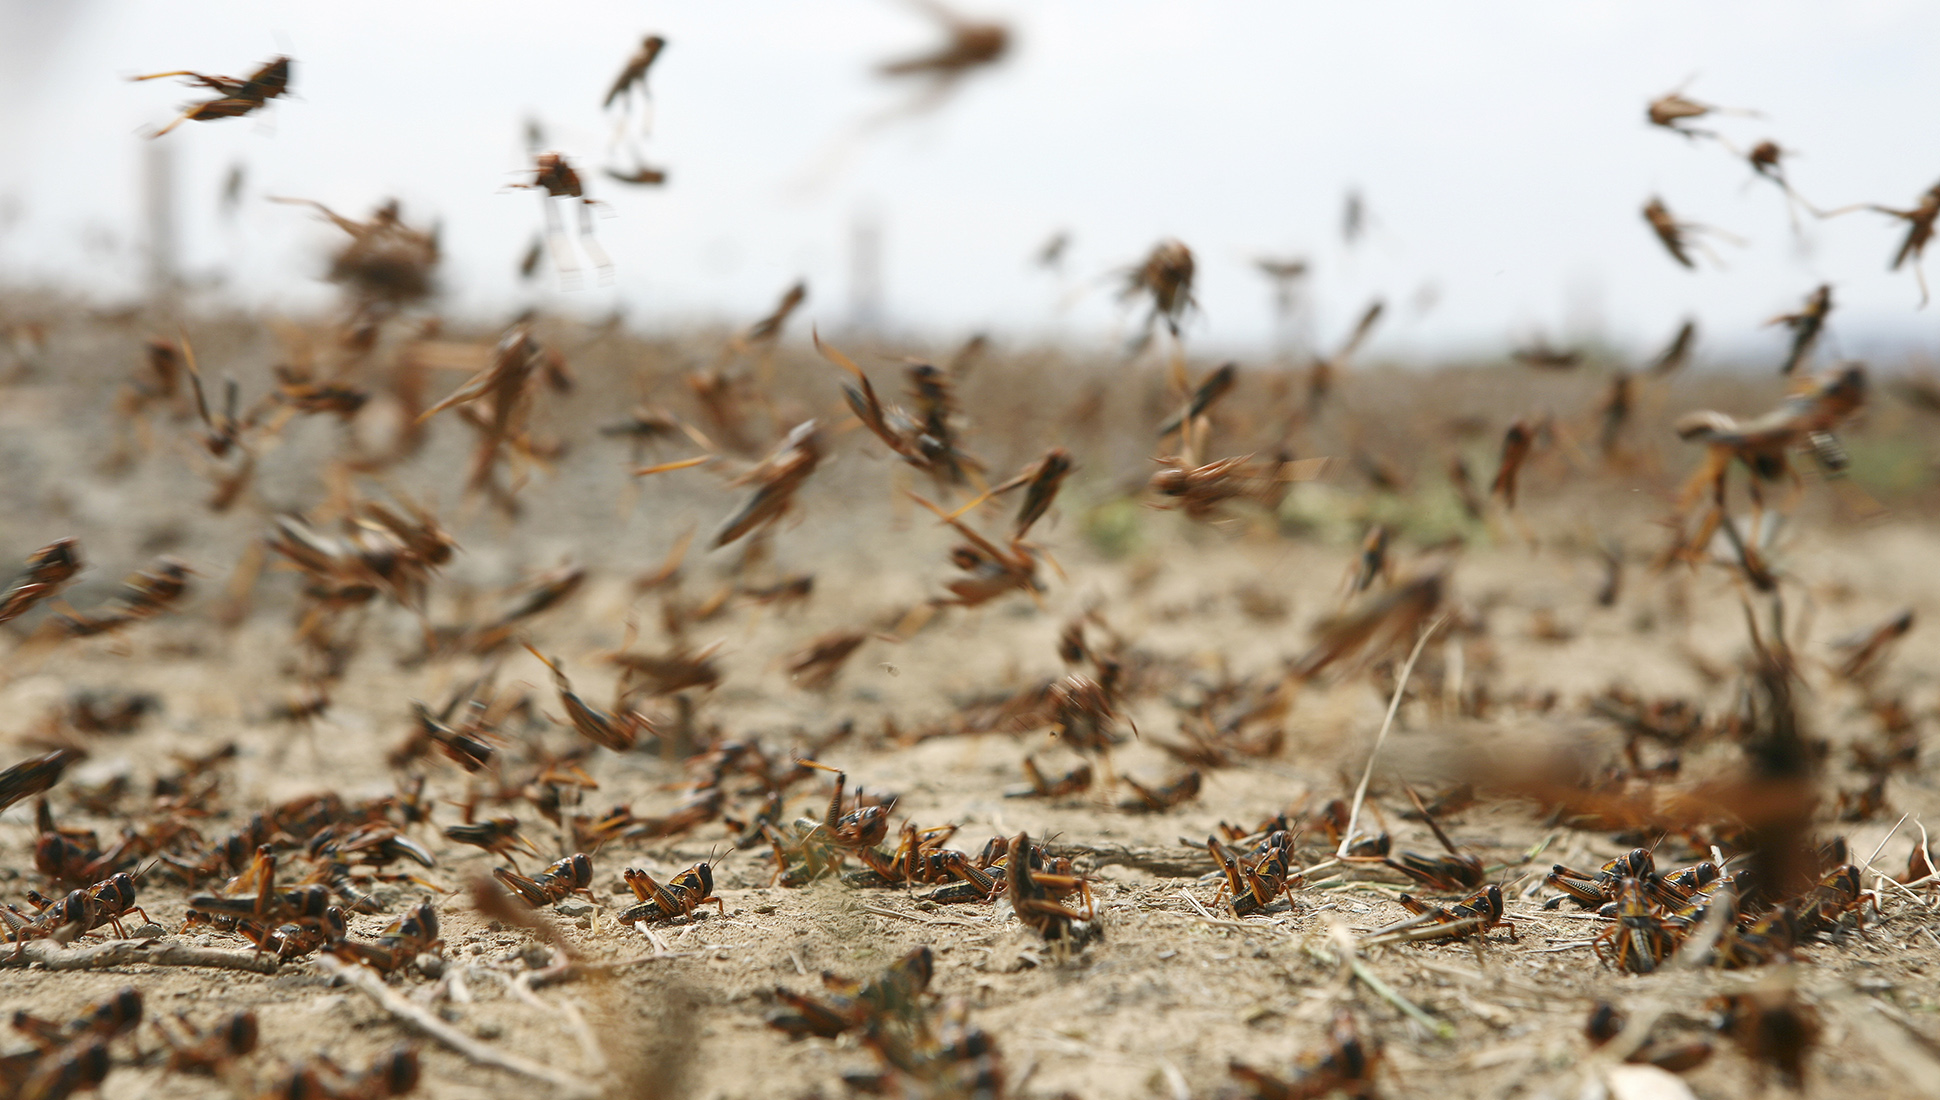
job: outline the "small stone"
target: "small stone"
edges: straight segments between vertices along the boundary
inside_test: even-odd
[[[778,911],[778,907],[772,904],[765,903],[754,906],[752,911],[757,914],[764,915],[770,915]]]
[[[502,1029],[498,1024],[486,1022],[478,1025],[474,1032],[475,1036],[482,1040],[496,1040],[503,1035]]]
[[[152,939],[164,937],[168,934],[167,929],[158,923],[151,922],[141,926],[134,931],[135,938],[142,939]]]
[[[574,923],[577,928],[591,930],[593,922],[591,918],[582,916],[575,919]]]
[[[555,907],[555,911],[565,917],[581,917],[591,915],[594,906],[584,900],[575,898],[570,898],[559,903]]]
[[[541,969],[550,963],[552,958],[551,953],[548,949],[535,944],[525,948],[518,956],[528,969]]]
[[[434,980],[442,976],[445,968],[445,960],[437,954],[426,952],[416,956],[414,963],[417,970],[426,977]]]

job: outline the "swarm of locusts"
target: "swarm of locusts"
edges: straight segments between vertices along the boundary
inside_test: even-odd
[[[834,1044],[852,1094],[947,1098],[1028,1096],[1042,1041],[992,1024],[990,983],[1027,971],[1081,992],[1136,964],[1126,936],[1293,944],[1338,978],[1247,1020],[1297,1018],[1296,1038],[1236,1044],[1189,1077],[1164,1061],[1174,1095],[1375,1097],[1451,1029],[1447,1004],[1422,1005],[1381,977],[1417,963],[1491,996],[1541,957],[1601,991],[1571,1049],[1593,1070],[1683,1074],[1730,1060],[1796,1088],[1819,1079],[1824,1015],[1845,1009],[1813,969],[1932,929],[1940,849],[1891,803],[1922,776],[1922,712],[1893,656],[1921,623],[1910,607],[1830,642],[1810,635],[1820,582],[1797,571],[1788,534],[1812,502],[1855,504],[1846,444],[1878,397],[1863,363],[1819,364],[1836,281],[1806,292],[1775,365],[1790,387],[1765,410],[1672,407],[1658,439],[1640,438],[1696,344],[1690,321],[1661,353],[1581,387],[1576,409],[1512,407],[1412,434],[1412,465],[1349,369],[1385,313],[1376,298],[1328,353],[1294,365],[1197,364],[1187,351],[1200,295],[1194,251],[1169,237],[1117,273],[1132,315],[1137,465],[1119,469],[1097,437],[1113,387],[1080,392],[1024,446],[1003,434],[983,336],[947,356],[909,357],[791,320],[810,303],[802,281],[772,311],[681,366],[591,396],[628,416],[584,431],[561,410],[612,379],[579,369],[600,340],[528,313],[486,341],[445,333],[436,318],[441,240],[386,200],[363,222],[298,198],[342,233],[325,277],[343,291],[343,313],[322,331],[283,325],[272,378],[238,378],[234,352],[185,321],[147,333],[114,406],[115,470],[185,464],[212,492],[176,502],[248,536],[233,562],[169,544],[136,561],[50,528],[0,591],[8,677],[81,670],[0,771],[6,840],[25,855],[0,881],[0,967],[115,971],[122,986],[70,1015],[12,996],[14,1049],[0,1054],[0,1100],[57,1100],[151,1073],[246,1097],[375,1099],[413,1093],[450,1054],[509,1087],[591,1095],[627,1084],[618,1042],[603,1046],[578,1004],[620,1017],[691,996],[671,979],[759,941],[797,943],[802,923],[871,914],[874,939],[910,923],[939,941],[811,974],[793,946],[772,976],[712,1006],[743,1018],[735,1043]],[[1576,699],[1505,681],[1498,644],[1507,596],[1464,583],[1469,544],[1539,560],[1584,545],[1586,601],[1648,617],[1640,588],[1724,594],[1737,661],[1685,653],[1710,695],[1649,695],[1621,681]],[[1176,533],[1173,569],[1214,570],[1208,545],[1315,543],[1340,583],[1278,661],[1183,652],[1160,635],[1194,606],[1145,615],[1136,602],[1161,566],[1120,586],[1099,548],[1123,517]],[[673,549],[626,577],[567,558],[498,591],[479,589],[471,562],[508,549],[565,461],[590,454],[649,508],[685,491],[700,514],[655,514]],[[254,737],[158,754],[164,700],[107,682],[138,647],[188,653],[208,632],[249,629],[287,682],[233,685]],[[366,997],[390,1048],[355,1060],[267,1041],[302,1025],[271,999],[241,1010],[212,997],[165,1015],[141,985],[166,967],[320,977]],[[369,761],[390,783],[359,789],[317,766],[307,794],[267,800],[238,777],[272,735],[275,770],[348,751],[332,715],[379,668],[402,683]],[[1045,627],[997,679],[966,659],[924,712],[859,687],[864,663],[895,677],[901,648],[996,636],[1013,619]],[[1318,695],[1373,689],[1383,716],[1332,774],[1269,806],[1233,797],[1241,779],[1328,772],[1294,755]],[[921,552],[926,568],[834,607],[806,561],[814,535]],[[1008,789],[953,817],[896,785],[967,744],[1003,755]],[[882,66],[945,87],[1006,54],[1010,31],[928,5],[950,37],[937,51]],[[512,188],[538,190],[561,272],[573,271],[556,199],[577,212],[580,248],[604,270],[584,179],[568,154],[544,151]],[[1559,498],[1655,476],[1663,514],[1627,533],[1590,507],[1572,544],[1540,527]],[[218,94],[166,126],[249,115],[288,92],[292,62],[279,56],[242,79],[172,71]],[[486,985],[581,1038],[533,1059],[507,1049],[521,1037],[463,1023]],[[652,34],[627,58],[601,104],[650,129],[648,76],[668,41]],[[1736,152],[1712,123],[1729,112],[1677,92],[1649,104],[1649,124]],[[821,721],[781,733],[735,707],[777,673]],[[1891,265],[1918,267],[1940,203],[1940,187],[1905,208],[1868,205],[1907,226]],[[1694,268],[1703,229],[1651,197],[1643,216],[1676,263]],[[672,1021],[642,1079],[659,1096],[703,1057]],[[1499,367],[1578,378],[1596,357],[1537,341]],[[299,491],[258,477],[298,437],[331,440]],[[1294,614],[1270,572],[1234,592],[1245,616],[1272,625]],[[1302,517],[1313,499],[1356,501],[1353,530],[1329,544]],[[1434,497],[1460,516],[1448,538],[1422,538],[1403,505]],[[1774,141],[1740,155],[1798,204]],[[1529,848],[1459,820],[1485,811],[1544,838]],[[1940,386],[1903,379],[1894,388],[1916,416],[1940,411]],[[1544,611],[1529,629],[1536,644],[1566,644],[1573,626]],[[1927,1038],[1895,1017],[1895,1052],[1917,1068]],[[789,643],[765,669],[743,649],[757,628]],[[548,531],[594,557],[607,532]],[[814,631],[796,621],[808,605],[840,617]],[[1309,277],[1305,262],[1272,261],[1275,280]],[[1537,729],[1533,745],[1474,732]],[[1453,750],[1421,749],[1424,722]]]

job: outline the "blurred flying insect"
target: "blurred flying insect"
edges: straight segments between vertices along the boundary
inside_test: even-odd
[[[1835,674],[1845,680],[1864,683],[1873,678],[1896,643],[1911,631],[1915,621],[1914,611],[1909,606],[1873,627],[1832,641],[1830,647],[1850,654],[1835,667]]]
[[[1784,1083],[1795,1090],[1803,1088],[1805,1060],[1818,1045],[1824,1029],[1816,1008],[1799,998],[1794,987],[1782,978],[1740,993],[1726,994],[1711,998],[1705,1006],[1713,1011],[1715,1028],[1732,1038],[1762,1073],[1769,1065]]]
[[[639,99],[650,106],[652,99],[647,84],[649,71],[668,43],[659,34],[650,34],[644,38],[639,48],[628,59],[610,87],[602,103],[603,109],[611,109],[615,103],[624,101],[630,111],[631,93],[637,90]]]
[[[1693,244],[1704,247],[1697,238],[1700,233],[1708,233],[1729,241],[1742,244],[1741,240],[1721,230],[1698,223],[1679,221],[1659,197],[1653,195],[1642,208],[1642,216],[1672,258],[1682,266],[1695,270],[1696,266],[1687,249]],[[1715,262],[1718,257],[1708,252]]]
[[[1832,290],[1830,284],[1822,284],[1808,296],[1805,303],[1797,313],[1777,315],[1765,323],[1769,326],[1783,324],[1792,331],[1792,344],[1786,359],[1779,370],[1782,375],[1792,375],[1809,356],[1821,333],[1833,306]]]
[[[1801,231],[1796,208],[1803,207],[1806,211],[1817,215],[1818,211],[1793,189],[1787,177],[1783,165],[1783,158],[1794,151],[1786,150],[1774,141],[1766,140],[1756,143],[1744,158],[1757,176],[1771,180],[1780,188],[1785,197],[1788,216],[1795,234]]]
[[[823,982],[830,994],[826,1002],[778,988],[775,996],[795,1011],[778,1013],[769,1017],[768,1025],[796,1039],[809,1035],[832,1039],[850,1030],[909,1016],[922,1007],[921,997],[932,980],[935,965],[931,949],[923,945],[889,966],[882,975],[866,983],[846,980],[824,971]]]
[[[1278,508],[1293,484],[1320,478],[1335,462],[1327,458],[1296,460],[1284,454],[1267,461],[1248,454],[1196,465],[1183,456],[1165,455],[1154,459],[1162,467],[1150,480],[1151,489],[1162,498],[1151,506],[1164,510],[1180,509],[1191,519],[1206,523],[1221,518],[1228,502],[1249,502],[1270,511]]]
[[[1713,1052],[1712,1044],[1702,1039],[1666,1040],[1647,1039],[1624,1058],[1626,1063],[1653,1066],[1672,1073],[1685,1073],[1708,1061]],[[1604,1046],[1622,1032],[1626,1022],[1623,1014],[1607,1002],[1598,1001],[1583,1029],[1592,1046]]]
[[[1878,205],[1871,205],[1866,208],[1900,219],[1908,223],[1907,235],[1889,266],[1889,270],[1897,271],[1910,260],[1921,292],[1921,309],[1928,304],[1930,298],[1922,266],[1924,250],[1934,236],[1936,219],[1940,219],[1940,183],[1935,183],[1920,199],[1913,209],[1904,210]]]
[[[762,462],[730,482],[730,486],[755,485],[755,491],[743,507],[723,524],[710,544],[715,548],[725,547],[756,529],[774,524],[793,508],[795,495],[817,467],[822,453],[822,440],[816,421],[810,420],[797,425]]]
[[[444,836],[453,842],[477,847],[512,862],[516,869],[518,865],[512,849],[521,848],[537,857],[541,853],[522,835],[518,820],[510,816],[501,816],[481,822],[468,822],[444,828]]]
[[[1476,487],[1475,479],[1465,457],[1458,453],[1450,457],[1448,468],[1448,478],[1465,513],[1471,521],[1480,522],[1484,517],[1483,501]]]
[[[24,1011],[15,1012],[10,1023],[14,1030],[21,1033],[40,1053],[53,1052],[79,1040],[90,1038],[110,1040],[132,1032],[140,1025],[144,1016],[144,1002],[141,993],[132,987],[123,987],[107,997],[86,1007],[79,1016],[64,1022],[53,1020]],[[0,1078],[0,1085],[9,1083]]]
[[[806,301],[810,290],[805,280],[798,280],[785,289],[772,311],[752,324],[731,340],[723,355],[724,361],[751,350],[769,353],[780,339],[788,322]]]
[[[1371,335],[1385,311],[1385,302],[1377,297],[1364,309],[1353,328],[1331,356],[1315,359],[1309,371],[1307,399],[1306,405],[1300,416],[1310,423],[1316,420],[1348,362]]]
[[[167,1072],[216,1076],[256,1048],[259,1037],[258,1021],[253,1011],[241,1010],[231,1014],[205,1030],[196,1027],[181,1013],[174,1014],[175,1026],[171,1027],[158,1017],[156,1027],[168,1048]]]
[[[418,416],[416,423],[424,423],[445,409],[458,409],[458,416],[477,436],[466,476],[466,493],[484,493],[507,514],[516,514],[518,481],[507,487],[499,481],[499,468],[510,465],[515,474],[525,465],[545,461],[545,448],[531,437],[532,406],[552,354],[533,338],[531,322],[519,322],[506,329],[494,347],[488,364]]]
[[[36,551],[28,557],[26,573],[0,597],[0,624],[20,616],[39,603],[55,595],[78,575],[82,567],[78,540],[64,537]]]
[[[1198,797],[1202,787],[1202,774],[1194,768],[1173,780],[1155,787],[1148,787],[1133,780],[1128,775],[1122,779],[1132,790],[1132,796],[1119,804],[1119,809],[1135,813],[1161,813]]]
[[[1045,240],[1034,253],[1033,262],[1039,267],[1054,271],[1061,271],[1065,256],[1072,242],[1072,235],[1067,230],[1058,230]]]
[[[820,340],[819,333],[813,334],[814,347],[823,357],[855,378],[861,389],[843,384],[844,399],[859,422],[908,464],[929,474],[939,485],[963,483],[968,471],[981,470],[981,463],[958,447],[950,421],[952,412],[947,375],[929,364],[918,364],[911,369],[917,398],[923,403],[920,419],[896,405],[884,406],[864,371],[844,353]]]
[[[1378,580],[1390,580],[1392,575],[1392,566],[1388,554],[1391,538],[1389,529],[1384,524],[1375,524],[1370,526],[1362,541],[1360,551],[1349,572],[1349,596],[1365,592]]]
[[[158,559],[151,569],[134,573],[127,578],[112,604],[92,612],[75,611],[58,617],[59,632],[66,637],[85,637],[113,631],[131,623],[155,617],[165,612],[189,590],[189,578],[195,571],[178,559],[165,556]]]
[[[1687,318],[1682,324],[1670,343],[1658,355],[1652,362],[1649,369],[1654,376],[1663,377],[1677,373],[1688,361],[1697,337],[1697,322]]]
[[[1237,1080],[1247,1100],[1316,1100],[1337,1093],[1359,1100],[1373,1100],[1376,1095],[1374,1077],[1382,1059],[1382,1048],[1378,1039],[1361,1037],[1352,1014],[1347,1009],[1337,1009],[1325,1049],[1304,1054],[1296,1061],[1291,1076],[1285,1079],[1235,1060],[1229,1061],[1228,1072]]]
[[[1599,441],[1601,451],[1606,461],[1615,458],[1624,429],[1629,422],[1633,411],[1634,379],[1629,371],[1619,369],[1613,375],[1599,411],[1600,421]]]
[[[1346,193],[1342,206],[1341,229],[1343,242],[1352,249],[1365,235],[1372,220],[1364,194],[1358,187],[1352,187]]]
[[[977,21],[958,14],[936,0],[912,0],[912,4],[935,19],[947,35],[945,41],[930,51],[886,62],[877,67],[878,74],[887,78],[925,78],[931,83],[898,113],[916,114],[935,109],[947,100],[962,80],[976,70],[993,66],[1002,60],[1010,48],[1010,30],[1002,23]]]
[[[785,658],[784,667],[794,681],[805,690],[819,692],[826,691],[852,655],[869,638],[868,634],[855,631],[837,630],[821,636],[811,641],[808,646]]]
[[[1019,538],[1011,539],[1008,548],[1000,547],[923,497],[911,492],[911,498],[954,528],[968,541],[951,549],[951,560],[956,567],[969,575],[946,584],[952,596],[932,598],[931,607],[951,605],[974,607],[1014,591],[1023,590],[1035,598],[1045,588],[1037,576],[1039,549]]]
[[[1648,123],[1693,140],[1703,137],[1721,140],[1715,132],[1685,125],[1687,121],[1715,114],[1728,114],[1756,116],[1756,112],[1742,109],[1725,108],[1692,99],[1684,95],[1682,86],[1650,102],[1646,116]]]
[[[190,85],[204,87],[219,93],[217,98],[192,105],[173,121],[149,136],[158,137],[171,131],[183,121],[207,121],[246,115],[262,107],[270,100],[286,94],[291,74],[291,58],[278,55],[244,78],[213,76],[186,70],[150,74],[131,78],[134,82],[171,77],[186,77]]]
[[[1940,380],[1936,380],[1932,375],[1908,374],[1891,380],[1886,384],[1894,395],[1917,411],[1930,415],[1940,415]]]
[[[1299,311],[1301,302],[1301,289],[1312,268],[1306,259],[1297,257],[1282,258],[1272,257],[1256,257],[1253,262],[1253,268],[1269,281],[1272,287],[1275,317],[1283,325],[1289,324]]]
[[[1726,479],[1733,463],[1742,464],[1750,475],[1747,486],[1753,505],[1763,512],[1763,484],[1789,478],[1796,485],[1799,479],[1789,456],[1792,451],[1811,446],[1814,435],[1826,436],[1863,406],[1868,388],[1865,370],[1854,363],[1823,373],[1773,411],[1742,423],[1726,414],[1706,410],[1684,415],[1673,426],[1680,438],[1706,446],[1706,457],[1678,497],[1680,510],[1688,509],[1707,494],[1711,501],[1692,532],[1680,530],[1666,560],[1703,554],[1720,528],[1743,555],[1756,550],[1748,546],[1725,508]]]
[[[243,438],[245,433],[254,426],[253,421],[239,417],[240,393],[238,385],[233,378],[225,379],[223,408],[218,414],[211,414],[193,349],[184,333],[180,343],[183,364],[190,378],[198,416],[204,427],[203,446],[211,456],[219,459],[227,456],[232,449],[242,449],[247,454]]]
[[[1233,389],[1237,381],[1238,363],[1228,362],[1207,375],[1193,391],[1184,408],[1161,425],[1158,434],[1161,441],[1175,433],[1184,432],[1190,435],[1193,424],[1208,412],[1213,405]]]
[[[343,287],[352,298],[360,318],[375,320],[430,297],[436,289],[435,273],[441,258],[439,231],[418,229],[404,222],[401,204],[395,198],[379,204],[366,222],[342,216],[324,204],[308,199],[272,197],[272,202],[309,206],[351,238],[332,257],[327,279]]]
[[[645,716],[630,708],[620,709],[610,714],[589,704],[572,690],[572,685],[557,660],[547,658],[527,643],[524,647],[552,671],[557,691],[573,728],[589,740],[615,752],[625,752],[633,747],[643,732],[652,733],[652,726]]]
[[[604,174],[615,181],[634,185],[655,186],[664,184],[668,177],[667,171],[642,164],[627,172],[610,168],[603,169]]]
[[[60,749],[15,764],[0,772],[0,812],[18,802],[47,790],[59,781],[68,765],[83,758],[84,754],[72,749]]]
[[[1309,650],[1294,662],[1289,672],[1299,680],[1311,680],[1331,666],[1359,653],[1375,657],[1396,643],[1412,638],[1423,625],[1428,623],[1442,602],[1445,585],[1443,573],[1436,571],[1411,579],[1363,602],[1357,609],[1324,619],[1314,627],[1315,642]]]
[[[33,1098],[37,1100],[63,1100],[100,1087],[113,1065],[107,1041],[97,1036],[85,1036],[70,1043],[45,1051],[26,1051],[0,1059],[0,1087],[10,1097]]]
[[[988,499],[1024,486],[1026,491],[1014,521],[1013,538],[1022,539],[1034,524],[1046,514],[1056,499],[1063,482],[1074,467],[1069,452],[1061,447],[1054,447],[1014,477],[990,488],[952,513],[949,518],[956,519]]]
[[[541,232],[534,234],[526,249],[522,254],[516,269],[521,281],[529,281],[536,276],[545,253],[545,235]]]
[[[580,244],[605,279],[611,277],[612,263],[595,239],[592,210],[600,202],[587,196],[582,179],[563,154],[548,152],[536,155],[532,181],[513,183],[512,188],[540,190],[548,241],[563,282],[570,289],[577,288],[578,268],[567,245],[563,225],[553,199],[565,199],[577,212]]]
[[[1604,567],[1604,578],[1597,592],[1596,601],[1600,607],[1613,607],[1617,603],[1622,591],[1625,558],[1621,544],[1611,537],[1599,543],[1598,553]]]
[[[1525,365],[1541,369],[1554,370],[1569,370],[1581,365],[1584,360],[1584,353],[1578,349],[1560,349],[1549,346],[1546,342],[1539,339],[1536,343],[1516,349],[1510,354],[1513,359]]]
[[[368,1069],[360,1071],[347,1070],[322,1053],[309,1060],[300,1060],[277,1077],[272,1085],[259,1096],[259,1100],[311,1100],[328,1097],[332,1100],[386,1100],[407,1095],[415,1090],[421,1079],[421,1067],[417,1050],[406,1044],[399,1044],[376,1058]]]
[[[1163,320],[1169,333],[1177,340],[1181,322],[1197,303],[1192,294],[1196,265],[1193,253],[1185,244],[1175,239],[1165,239],[1156,244],[1142,263],[1126,271],[1120,299],[1127,301],[1143,296],[1150,297],[1151,307],[1130,350],[1136,356],[1150,342],[1156,322]]]
[[[1513,510],[1515,506],[1520,472],[1530,455],[1537,437],[1537,427],[1525,419],[1518,419],[1505,430],[1497,471],[1490,487],[1490,495],[1502,497],[1506,508]]]
[[[1089,763],[1081,762],[1073,769],[1061,776],[1048,777],[1043,774],[1033,758],[1027,755],[1023,760],[1022,766],[1031,785],[1028,789],[1005,792],[1005,798],[1037,798],[1054,799],[1082,793],[1091,787],[1093,780],[1093,769]]]
[[[226,174],[219,198],[219,209],[224,220],[233,220],[243,201],[247,175],[245,165],[241,162],[233,163]]]

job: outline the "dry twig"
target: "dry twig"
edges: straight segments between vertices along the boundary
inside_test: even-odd
[[[601,1095],[601,1090],[588,1080],[491,1047],[472,1039],[437,1017],[432,1011],[413,1002],[389,987],[373,972],[361,966],[345,964],[329,956],[320,956],[316,961],[324,969],[371,998],[382,1008],[430,1038],[450,1048],[475,1063],[490,1066],[549,1083],[559,1091],[554,1095],[591,1098]]]

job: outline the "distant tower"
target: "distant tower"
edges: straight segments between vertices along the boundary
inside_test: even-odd
[[[144,142],[143,175],[142,183],[146,238],[148,294],[156,303],[172,303],[179,286],[179,240],[178,236],[175,143],[163,139]]]
[[[874,212],[859,212],[852,221],[850,239],[850,326],[859,333],[874,334],[880,330],[884,319],[882,273],[882,255],[883,249],[881,223]]]

